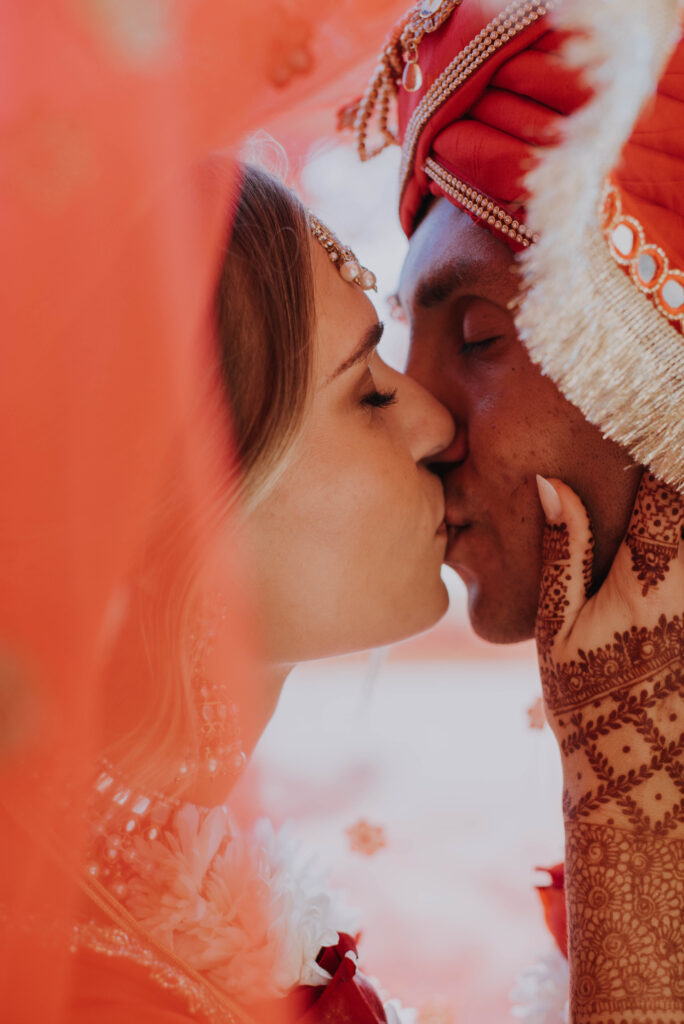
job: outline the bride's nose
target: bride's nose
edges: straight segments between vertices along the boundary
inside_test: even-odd
[[[403,418],[403,426],[412,456],[416,462],[432,459],[448,448],[455,440],[456,428],[451,412],[443,405],[420,384],[408,377],[403,377],[399,388],[400,396],[399,408]]]

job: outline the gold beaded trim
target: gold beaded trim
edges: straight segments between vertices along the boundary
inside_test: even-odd
[[[645,230],[637,219],[624,213],[619,192],[609,178],[604,187],[600,213],[601,228],[614,260],[627,271],[631,279],[638,289],[652,301],[660,313],[675,325],[680,331],[684,331],[684,272],[671,266],[668,256],[662,248],[647,241]],[[680,299],[677,306],[668,301],[668,286],[676,292]]]
[[[343,279],[349,283],[355,283],[364,290],[377,290],[377,284],[375,274],[360,264],[353,251],[342,243],[336,235],[313,214],[309,212],[309,224],[312,235],[325,251],[332,263],[336,265]]]
[[[117,957],[134,962],[147,969],[151,980],[185,998],[192,1013],[200,1013],[209,1024],[256,1024],[251,1015],[214,984],[148,933],[125,908],[96,879],[78,880],[81,889],[113,924],[100,926],[94,921],[75,925],[70,952],[75,953],[81,948],[112,957]]]
[[[118,956],[137,963],[148,970],[150,978],[167,990],[175,992],[184,997],[193,1013],[200,1013],[207,1024],[258,1024],[251,1014],[161,943],[155,940],[126,909],[97,879],[79,874],[76,879],[79,888],[111,924],[98,924],[94,921],[74,923],[69,952],[75,955],[81,948],[112,957]],[[67,876],[71,876],[71,860],[63,837],[49,830],[38,831],[12,815],[16,823],[28,832],[30,838]]]
[[[369,160],[391,145],[398,145],[399,141],[395,130],[389,127],[389,113],[391,104],[401,83],[407,88],[406,75],[412,65],[416,69],[417,77],[409,91],[417,91],[423,82],[418,63],[418,46],[425,34],[436,31],[453,13],[463,0],[419,0],[418,4],[405,15],[392,31],[383,49],[371,80],[359,104],[352,104],[340,111],[339,128],[352,128],[357,140],[357,151],[362,162]],[[369,151],[366,142],[370,124],[375,114],[381,143]]]
[[[341,127],[347,127],[351,122],[357,145],[357,150],[360,160],[364,162],[374,157],[391,145],[398,145],[399,141],[395,130],[389,128],[389,112],[392,99],[396,96],[398,85],[403,73],[401,36],[411,16],[411,11],[392,31],[383,49],[372,77],[358,106],[353,104],[341,114]],[[376,113],[381,142],[372,150],[368,150],[366,142],[371,120]]]
[[[507,43],[554,8],[556,0],[514,0],[476,36],[447,66],[430,87],[414,112],[408,124],[403,145],[400,172],[400,196],[402,196],[408,180],[417,145],[423,130],[436,110],[484,63]]]
[[[426,175],[440,187],[442,191],[464,209],[476,216],[501,233],[527,248],[538,239],[538,235],[534,234],[522,223],[484,194],[450,173],[431,157],[428,157],[423,169]]]
[[[212,996],[201,983],[192,978],[188,972],[156,954],[154,950],[139,942],[123,929],[90,922],[76,925],[72,937],[71,952],[76,955],[81,949],[109,958],[131,962],[145,970],[151,982],[183,1000],[191,1013],[206,1024],[242,1024],[251,1019],[244,1016],[238,1017],[220,1001]]]
[[[404,23],[399,41],[403,49],[407,51],[418,46],[425,34],[435,32],[451,16],[456,7],[461,5],[463,0],[419,0],[417,5]]]

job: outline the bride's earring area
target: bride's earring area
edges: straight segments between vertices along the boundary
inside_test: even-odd
[[[246,764],[246,756],[241,743],[239,723],[239,710],[236,704],[230,700],[226,686],[201,677],[193,682],[197,689],[199,703],[200,751],[199,770],[207,772],[211,777],[238,778]]]
[[[136,786],[112,761],[101,759],[99,774],[94,784],[89,813],[93,828],[93,838],[86,872],[91,880],[102,883],[117,900],[126,900],[131,879],[145,872],[145,865],[141,863],[141,851],[146,849],[145,841],[155,843],[169,829],[173,817],[187,802],[184,792],[189,791],[194,783],[219,780],[226,791],[240,777],[246,764],[246,756],[242,748],[239,706],[231,698],[228,685],[209,678],[209,666],[216,642],[216,632],[225,620],[225,609],[219,597],[210,611],[203,609],[197,617],[190,641],[191,688],[196,720],[196,742],[190,746],[178,766],[173,786],[166,790],[149,790]]]
[[[185,758],[176,781],[181,783],[195,776],[234,782],[241,775],[247,762],[242,739],[239,705],[232,699],[227,683],[212,678],[210,663],[215,648],[217,631],[224,626],[226,618],[225,603],[219,594],[210,610],[202,609],[190,639],[192,647],[192,678],[191,683],[198,727],[197,746],[197,761],[192,757]]]

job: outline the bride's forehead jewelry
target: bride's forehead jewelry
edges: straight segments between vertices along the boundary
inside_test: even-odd
[[[374,273],[362,266],[351,249],[343,245],[334,233],[329,229],[313,214],[309,212],[309,223],[312,234],[326,252],[331,261],[338,267],[340,274],[345,281],[359,285],[364,290],[377,290],[376,277]]]

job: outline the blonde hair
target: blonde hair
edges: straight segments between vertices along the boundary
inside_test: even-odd
[[[309,396],[313,362],[314,293],[308,213],[294,193],[265,169],[245,165],[231,231],[220,274],[216,298],[216,317],[223,383],[226,390],[240,466],[241,498],[247,511],[264,496],[287,464],[287,456],[300,427]]]
[[[197,754],[198,715],[193,683],[193,656],[191,648],[198,602],[195,554],[203,550],[207,535],[212,536],[225,518],[248,512],[262,499],[282,471],[300,429],[310,396],[313,366],[315,313],[311,238],[307,211],[296,195],[281,181],[261,167],[244,165],[235,191],[232,208],[226,211],[227,239],[222,255],[213,304],[220,388],[232,429],[226,447],[234,446],[238,464],[226,457],[220,494],[208,495],[202,523],[192,522],[196,543],[191,539],[183,497],[169,500],[160,510],[132,592],[132,605],[109,670],[115,688],[129,661],[144,666],[145,680],[140,680],[145,706],[105,754],[141,787],[173,788],[180,750],[188,749],[191,758]],[[226,162],[214,157],[203,169],[204,175],[226,170]],[[183,564],[176,563],[175,550],[184,552]],[[116,693],[107,696],[116,715]]]

